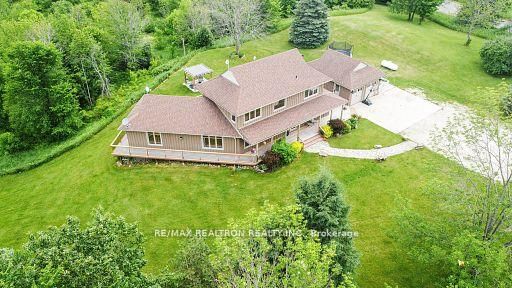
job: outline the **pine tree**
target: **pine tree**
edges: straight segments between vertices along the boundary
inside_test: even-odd
[[[295,16],[290,31],[290,42],[294,44],[296,47],[303,48],[314,48],[318,47],[326,42],[329,36],[329,31],[327,7],[323,0],[299,0],[295,10]]]

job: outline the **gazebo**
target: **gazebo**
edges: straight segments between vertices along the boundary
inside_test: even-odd
[[[207,81],[206,75],[212,76],[211,75],[213,71],[213,70],[203,64],[200,64],[196,65],[184,68],[184,80],[185,82],[183,84],[188,87],[191,91],[196,92],[195,85]]]

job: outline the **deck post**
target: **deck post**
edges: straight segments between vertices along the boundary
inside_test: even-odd
[[[299,135],[300,137],[300,128],[301,124],[298,125],[297,136],[296,141],[299,141],[300,140]]]
[[[257,143],[256,148],[256,155],[259,155],[259,143]]]

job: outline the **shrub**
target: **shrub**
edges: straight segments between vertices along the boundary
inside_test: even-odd
[[[509,90],[501,99],[500,103],[500,107],[504,115],[508,117],[508,116],[512,116],[512,85]]]
[[[324,137],[327,139],[331,137],[332,137],[333,133],[333,129],[329,125],[325,125],[321,127],[321,131]]]
[[[483,67],[486,72],[493,75],[507,75],[512,74],[512,37],[501,37],[486,42],[480,51],[480,55],[482,59]]]
[[[193,35],[192,42],[192,46],[196,48],[210,47],[213,43],[213,35],[211,31],[207,28],[206,27],[202,27]]]
[[[346,123],[349,125],[352,130],[355,129],[357,129],[359,122],[360,117],[356,115],[354,115],[349,119],[348,119]]]
[[[375,0],[347,0],[346,3],[347,6],[352,9],[355,8],[371,8],[374,6],[375,2]]]
[[[291,144],[292,149],[296,152],[297,156],[301,151],[302,153],[303,147],[304,149],[304,145],[303,143],[298,141],[295,141],[291,143]]]
[[[296,152],[289,143],[288,143],[283,139],[276,141],[272,146],[271,151],[272,151],[280,155],[282,163],[283,164],[288,164],[292,162],[297,157],[297,153]]]
[[[332,119],[330,120],[329,120],[328,124],[332,129],[334,135],[338,135],[342,134],[345,124],[341,119]]]
[[[0,134],[0,155],[5,154],[7,154],[16,150],[15,147],[15,143],[16,143],[14,134],[10,132],[5,132]]]
[[[268,171],[272,171],[280,167],[282,160],[280,154],[269,150],[263,155],[261,164],[263,165],[261,166],[265,165],[268,170]]]

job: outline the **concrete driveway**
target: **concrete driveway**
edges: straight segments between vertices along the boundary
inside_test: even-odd
[[[424,98],[401,89],[388,83],[382,83],[379,95],[371,98],[373,104],[369,106],[359,103],[351,107],[351,113],[359,115],[390,131],[401,135],[419,144],[434,148],[431,137],[433,131],[438,131],[446,126],[449,119],[458,113],[463,112],[464,109],[451,104],[446,104],[438,105]]]

